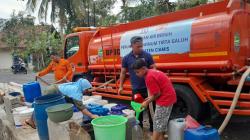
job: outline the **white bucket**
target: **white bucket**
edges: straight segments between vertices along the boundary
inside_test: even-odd
[[[13,111],[18,112],[20,112],[29,108],[26,106],[22,106],[20,107],[14,108]]]
[[[82,98],[82,101],[86,101],[86,100],[90,99],[91,96],[84,95]]]
[[[27,108],[27,109],[20,111],[16,111],[14,108],[13,115],[16,128],[17,127],[21,127],[23,122],[25,122],[26,119],[30,119],[34,110],[33,108]]]
[[[95,104],[97,100],[98,101],[100,100],[95,98],[91,98],[85,101],[83,101],[81,102],[85,105],[90,104]]]
[[[21,127],[22,125],[21,118],[20,120],[19,112],[14,111],[13,114],[14,122],[16,127]]]
[[[99,100],[95,101],[95,103],[103,106],[104,105],[108,104],[108,101],[106,100]]]
[[[99,100],[102,100],[102,96],[98,95],[94,95],[89,98],[92,98]]]

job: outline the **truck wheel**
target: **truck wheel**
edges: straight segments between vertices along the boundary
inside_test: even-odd
[[[171,118],[182,118],[188,116],[186,115],[190,115],[196,119],[198,119],[200,115],[201,111],[201,103],[196,95],[193,91],[193,90],[188,87],[189,86],[181,85],[174,85],[175,90],[177,95],[177,102],[174,104],[171,116]]]

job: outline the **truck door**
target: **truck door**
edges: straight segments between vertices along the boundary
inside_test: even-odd
[[[79,36],[71,36],[67,38],[65,42],[64,54],[64,58],[68,60],[74,67],[75,71],[75,73],[80,73],[82,68],[81,68],[83,64],[82,63],[83,59],[82,61],[83,56],[82,58],[82,53],[79,51],[81,50],[80,45]]]

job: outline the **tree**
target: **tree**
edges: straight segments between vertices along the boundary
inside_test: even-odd
[[[29,39],[26,44],[27,44],[27,50],[23,53],[26,53],[26,55],[31,55],[34,61],[33,62],[34,66],[35,64],[35,70],[40,70],[47,66],[50,61],[49,54],[50,51],[62,52],[62,47],[59,46],[62,46],[60,39],[61,38],[57,38],[55,30],[53,33],[47,32],[44,31],[38,34],[35,33],[37,32],[36,31],[32,33],[33,35],[36,34],[37,35],[34,37]]]
[[[178,0],[177,3],[176,10],[178,10],[190,8],[203,4],[205,4],[209,1],[207,0]]]
[[[112,13],[111,14],[111,9],[112,9],[116,1],[117,0],[97,0],[99,1],[95,1],[95,11],[92,10],[92,19],[94,19],[96,19],[96,25],[98,26],[102,26],[106,24],[104,23],[108,21],[111,23],[109,24],[115,23],[114,20],[115,22],[115,17],[111,15]],[[92,21],[93,24],[93,20]]]
[[[80,26],[89,26],[94,25],[94,22],[98,25],[100,26],[105,23],[105,25],[107,20],[112,19],[112,15],[110,18],[109,16],[110,10],[116,1],[117,0],[100,0],[96,1],[90,0],[28,0],[27,5],[27,9],[32,11],[33,13],[37,7],[39,7],[38,14],[39,19],[47,19],[48,9],[51,5],[51,14],[50,12],[51,21],[54,22],[58,19],[61,28],[66,30],[66,34],[67,33],[71,31],[73,27]]]
[[[162,13],[171,12],[175,10],[175,4],[171,2],[168,1],[170,0],[137,0],[132,2],[129,0],[122,0],[123,4],[121,9],[122,9],[121,13],[118,14],[119,17],[121,22],[128,22],[141,19],[162,14]],[[133,5],[134,6],[129,6],[129,5]]]
[[[2,41],[5,41],[9,47],[11,47],[14,53],[18,47],[22,47],[23,40],[25,37],[25,32],[28,32],[33,26],[34,28],[34,22],[32,17],[30,16],[24,17],[24,12],[19,12],[17,15],[13,12],[11,16],[10,20],[6,21],[3,28],[4,35]],[[19,30],[22,29],[22,31]]]
[[[35,70],[39,70],[45,67],[47,64],[49,60],[48,53],[49,50],[54,50],[59,51],[61,48],[61,42],[60,38],[56,33],[54,29],[51,33],[51,26],[47,25],[34,25],[33,18],[29,16],[24,16],[23,12],[19,12],[21,13],[17,14],[13,13],[10,20],[6,22],[5,26],[3,28],[3,36],[2,41],[6,42],[7,44],[11,49],[13,53],[19,56],[25,60],[26,61],[28,60],[30,56],[33,56],[33,64],[35,64]]]
[[[43,19],[47,20],[47,18],[49,7],[51,7],[51,9],[50,18],[52,22],[55,22],[58,17],[59,22],[61,27],[65,27],[69,21],[73,20],[72,19],[77,21],[83,19],[85,12],[84,2],[87,0],[28,0],[26,6],[27,9],[33,12],[38,8],[38,16],[40,20]]]

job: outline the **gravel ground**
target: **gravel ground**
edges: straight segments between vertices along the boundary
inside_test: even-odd
[[[221,137],[222,140],[250,140],[250,117],[246,117],[234,116],[227,127],[226,128]],[[32,72],[28,72],[28,74],[17,74],[15,75],[13,74],[9,71],[0,71],[0,82],[4,83],[9,82],[14,82],[22,84],[33,81],[35,80],[35,76],[36,74]],[[224,118],[225,117],[221,116],[208,122],[207,124],[210,125],[215,126],[213,127],[218,128],[222,122]],[[53,74],[48,74],[48,75],[44,77],[44,79],[50,82],[53,82]]]

